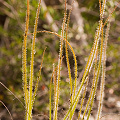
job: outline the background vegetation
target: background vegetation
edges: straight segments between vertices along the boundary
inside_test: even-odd
[[[26,0],[0,0],[0,81],[3,83],[23,102],[22,78],[22,59],[22,43],[25,23],[26,5]],[[99,2],[95,0],[79,0],[74,4],[73,11],[71,17],[69,33],[69,41],[74,49],[77,57],[78,67],[78,78],[79,82],[80,82],[87,59],[90,52],[91,47],[93,43],[94,35],[98,24],[99,16]],[[107,59],[106,63],[107,69],[106,77],[105,94],[103,108],[103,113],[112,113],[119,114],[120,110],[120,74],[120,38],[120,9],[118,5],[117,10],[113,13],[107,50]],[[42,77],[40,83],[36,101],[34,107],[33,114],[36,118],[43,119],[49,119],[45,116],[48,116],[48,88],[52,71],[52,64],[57,63],[59,50],[59,39],[53,35],[45,34],[39,34],[36,39],[35,64],[35,74],[37,77],[42,55],[44,48],[47,46],[46,52],[45,53],[42,71]],[[41,12],[39,21],[38,30],[46,30],[55,31],[60,33],[64,10],[64,0],[45,0],[41,7]],[[22,120],[24,117],[24,109],[20,103],[3,87],[0,84],[0,100],[3,101],[13,115],[14,120]],[[62,78],[61,83],[61,88],[59,112],[59,116],[63,116],[66,110],[69,106],[69,98],[68,100],[69,92],[69,83],[67,77],[66,61],[67,60],[63,59],[63,67],[61,72]],[[38,0],[32,0],[30,8],[30,32],[32,32],[34,25],[35,14],[37,6]],[[108,0],[107,3],[107,9],[104,17],[107,18],[109,13],[119,1],[115,0]],[[9,119],[9,115],[2,104],[0,104],[0,116],[2,120]],[[28,46],[28,56],[30,56],[31,44],[31,35],[29,35]],[[69,54],[70,61],[71,67],[71,71],[74,71],[73,60],[72,55]],[[95,100],[95,105],[98,105],[97,96]],[[96,112],[94,111],[97,109],[93,109],[93,113],[92,116],[94,117]],[[70,7],[70,0],[68,2],[68,10]],[[79,106],[76,112],[77,113],[79,109]],[[28,57],[28,64],[30,60]],[[89,87],[88,89],[88,95],[89,93]],[[66,54],[63,52],[64,56]]]

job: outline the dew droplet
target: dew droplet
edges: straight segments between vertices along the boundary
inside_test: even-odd
[[[36,51],[36,50],[33,51],[35,55]]]

